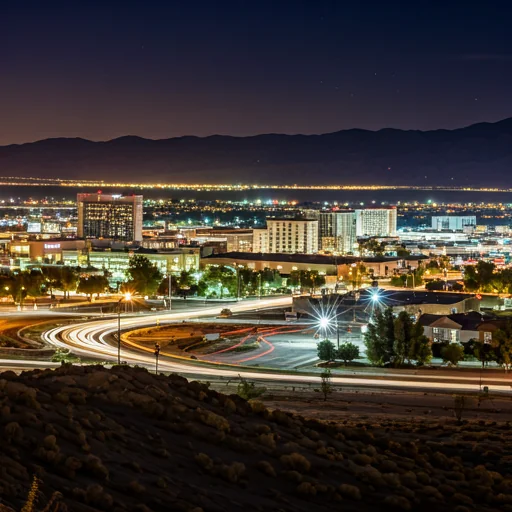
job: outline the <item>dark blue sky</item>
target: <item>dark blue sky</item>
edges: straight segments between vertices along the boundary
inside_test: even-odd
[[[66,135],[102,140],[128,134],[159,138],[191,134],[197,135],[222,134],[244,135],[268,132],[319,133],[354,127],[373,129],[392,127],[416,129],[453,128],[481,121],[495,121],[512,115],[512,7],[509,2],[358,1],[210,0],[107,2],[25,2],[21,0],[0,6],[0,145]]]

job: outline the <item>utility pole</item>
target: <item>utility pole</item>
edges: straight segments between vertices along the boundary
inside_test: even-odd
[[[168,294],[169,306],[169,310],[172,310],[172,275],[173,274],[169,273],[168,278],[169,281],[168,286]]]
[[[155,373],[158,374],[158,366],[160,349],[160,345],[157,341],[155,344],[155,348],[154,352],[156,360],[156,364]]]

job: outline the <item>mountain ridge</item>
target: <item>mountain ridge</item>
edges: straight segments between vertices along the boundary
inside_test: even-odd
[[[278,184],[320,184],[335,183],[343,185],[408,185],[508,186],[512,184],[512,117],[494,123],[479,123],[451,130],[441,129],[426,131],[385,128],[375,131],[356,128],[315,135],[271,133],[244,137],[227,135],[187,136],[159,139],[148,139],[134,135],[127,135],[104,141],[93,141],[79,137],[57,137],[22,144],[0,145],[0,176],[57,177],[64,179],[100,179],[147,182],[261,183]]]

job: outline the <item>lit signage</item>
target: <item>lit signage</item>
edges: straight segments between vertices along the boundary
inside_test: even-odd
[[[60,249],[61,245],[60,243],[45,243],[44,245],[44,249]]]

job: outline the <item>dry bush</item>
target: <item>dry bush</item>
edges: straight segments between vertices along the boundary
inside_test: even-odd
[[[369,465],[372,463],[373,459],[367,455],[363,454],[358,454],[354,456],[352,460],[357,464],[363,466]]]
[[[388,495],[390,496],[386,496],[383,502],[385,505],[396,510],[402,510],[407,511],[411,510],[411,504],[408,499],[402,496],[392,495]]]
[[[308,459],[299,453],[294,452],[288,455],[281,455],[280,460],[284,466],[295,470],[305,472],[309,472],[311,465]]]
[[[200,453],[195,456],[195,460],[199,465],[205,469],[205,470],[210,471],[213,469],[214,464],[212,460],[208,455],[203,453]]]
[[[228,420],[221,416],[209,411],[200,411],[200,418],[203,423],[216,429],[220,431],[227,432],[230,430],[230,425]]]
[[[344,498],[348,498],[357,501],[361,499],[361,492],[359,488],[353,485],[347,484],[341,484],[338,489],[339,492]]]
[[[233,462],[230,466],[225,465],[220,469],[220,473],[222,477],[230,482],[235,483],[239,482],[243,475],[245,474],[246,468],[244,464],[239,462]]]
[[[262,414],[268,411],[266,407],[261,401],[255,400],[250,400],[249,403],[253,412],[257,414]]]
[[[259,461],[256,465],[256,468],[260,470],[262,472],[272,477],[276,477],[276,472],[274,468],[270,462],[262,460],[263,461]]]
[[[303,482],[298,485],[296,489],[299,494],[307,495],[312,496],[316,496],[317,492],[317,490],[315,486],[309,482]]]
[[[276,446],[276,444],[273,433],[269,433],[267,434],[260,434],[258,437],[258,443],[272,450],[275,450]]]

